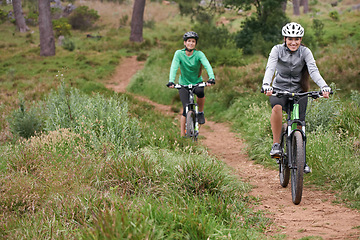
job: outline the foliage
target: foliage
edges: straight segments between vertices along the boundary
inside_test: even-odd
[[[68,18],[69,22],[73,29],[86,30],[92,27],[95,22],[100,18],[97,11],[93,9],[89,9],[89,7],[87,6],[81,6],[79,7],[78,7],[72,12]]]
[[[242,51],[241,49],[223,48],[213,47],[209,47],[211,48],[206,49],[206,55],[209,61],[213,67],[222,66],[234,66],[236,67],[245,65],[245,60],[244,62]]]
[[[183,15],[195,15],[196,11],[199,7],[199,1],[197,0],[196,1],[190,0],[177,0],[178,6],[179,6],[180,14]]]
[[[339,15],[338,11],[333,11],[329,12],[329,17],[334,20],[337,21],[339,20]]]
[[[256,2],[256,13],[249,17],[245,19],[242,23],[242,29],[236,34],[235,38],[236,46],[243,49],[244,54],[260,53],[267,56],[268,50],[271,46],[280,42],[282,38],[281,34],[281,30],[284,25],[288,20],[283,11],[281,7],[282,0],[264,0]],[[234,5],[238,7],[243,6],[249,6],[253,2],[241,1],[228,1],[227,4]]]
[[[15,110],[12,114],[8,121],[13,134],[14,134],[27,139],[41,133],[42,130],[44,125],[44,120],[41,113],[40,108],[32,107],[27,110],[25,107],[25,103],[23,98],[20,98],[19,109]]]
[[[119,22],[121,27],[126,26],[128,24],[129,16],[130,15],[125,14],[127,15],[123,15],[120,19]]]
[[[85,39],[82,32],[76,31],[71,32],[77,49],[71,53],[59,47],[56,58],[38,58],[38,32],[34,29],[33,44],[24,44],[29,37],[13,32],[13,27],[4,24],[0,25],[0,85],[3,92],[0,96],[1,142],[7,144],[1,146],[0,157],[1,214],[0,239],[70,239],[125,238],[142,239],[149,237],[168,239],[265,239],[263,232],[269,222],[260,212],[253,212],[252,199],[246,192],[249,187],[234,179],[232,173],[199,145],[178,137],[178,117],[158,114],[151,105],[139,102],[131,94],[114,95],[103,87],[121,58],[143,52],[149,54],[144,69],[134,77],[128,90],[147,96],[158,102],[179,106],[178,93],[165,87],[173,53],[182,43],[179,36],[188,28],[188,19],[169,16],[166,22],[156,22],[156,31],[144,30],[147,41],[144,45],[132,45],[126,42],[129,34],[128,28],[110,29],[106,25],[99,33],[105,37],[98,41]],[[347,204],[359,208],[359,160],[360,153],[359,134],[359,93],[349,94],[350,90],[358,89],[359,36],[358,12],[342,12],[341,22],[331,21],[319,11],[316,17],[325,23],[324,47],[314,52],[321,73],[328,82],[335,81],[341,90],[336,98],[319,101],[319,105],[326,105],[328,101],[337,101],[339,114],[333,115],[329,122],[308,133],[308,161],[314,172],[305,179],[342,194]],[[92,118],[81,117],[90,132],[68,129],[57,129],[12,145],[5,119],[17,106],[13,101],[17,91],[25,91],[25,100],[38,101],[46,96],[49,90],[58,86],[59,80],[54,76],[60,70],[67,74],[66,82],[80,89],[79,96],[96,113],[94,105],[105,108],[109,100],[127,105],[127,119],[140,122],[138,147],[113,151],[116,147],[104,137],[102,144],[94,148],[88,140],[98,125]],[[236,67],[223,66],[214,68],[217,79],[217,85],[206,89],[206,111],[208,117],[221,121],[228,121],[247,143],[250,157],[273,168],[278,166],[268,156],[272,141],[269,119],[271,111],[266,97],[258,92],[266,65],[266,59],[260,55],[239,55],[244,66]],[[213,47],[201,49],[208,55],[219,53],[218,59],[225,59],[220,53],[235,51],[230,45],[223,49]],[[306,15],[298,20],[310,27],[312,19]],[[75,108],[90,111],[78,102]],[[304,37],[314,36],[311,28]],[[231,55],[231,62],[235,60],[235,55]],[[336,36],[337,44],[332,41]]]
[[[263,238],[261,233],[268,223],[260,212],[253,212],[247,209],[252,200],[245,196],[249,186],[238,181],[229,171],[222,162],[215,159],[204,152],[194,151],[190,141],[188,147],[178,147],[173,151],[168,151],[163,148],[146,147],[135,151],[127,151],[113,152],[112,145],[105,144],[99,149],[91,148],[85,136],[70,129],[58,129],[20,143],[6,147],[0,156],[0,162],[8,163],[6,172],[2,169],[1,174],[11,174],[12,179],[1,178],[0,184],[3,188],[0,204],[3,213],[0,220],[5,220],[0,233],[8,237],[41,238],[53,237],[70,239],[95,238],[106,235],[110,238],[121,238],[130,234],[134,237],[153,236],[157,238],[176,238],[183,239],[189,236],[200,237],[230,235],[237,238]],[[51,220],[52,231],[42,225]],[[192,194],[193,188],[192,179],[195,183],[195,191],[199,194]],[[31,231],[36,227],[38,231]],[[20,216],[23,221],[18,221]],[[37,182],[34,186],[34,178]]]
[[[76,47],[74,41],[70,38],[66,37],[63,39],[62,46],[63,48],[69,51],[71,51],[75,50]]]
[[[351,100],[360,107],[360,92],[356,90],[351,90]]]
[[[71,31],[70,33],[71,27],[70,23],[69,25],[69,20],[66,18],[58,18],[60,19],[56,19],[52,20],[53,27],[54,33],[55,31],[55,36],[56,38],[62,35],[63,36],[71,36]]]
[[[322,43],[323,39],[324,31],[324,24],[321,20],[317,19],[313,19],[313,22],[312,27],[314,30],[314,34],[317,39],[318,42],[321,43]]]
[[[147,20],[149,21],[144,21],[143,27],[145,28],[154,29],[155,28],[155,24],[156,24],[154,20]]]
[[[307,155],[308,163],[317,171],[313,171],[311,178],[312,182],[316,181],[317,185],[323,185],[323,188],[335,190],[341,189],[341,196],[348,201],[345,202],[350,206],[356,208],[360,207],[359,199],[360,191],[360,187],[359,183],[360,179],[360,175],[358,170],[360,166],[359,155],[359,149],[354,148],[356,141],[349,134],[349,132],[333,132],[320,127],[316,132],[308,136]],[[327,183],[331,181],[331,185]]]
[[[26,24],[32,26],[37,26],[38,24],[38,18],[39,16],[37,11],[32,11],[34,12],[30,12],[25,16]]]
[[[231,46],[233,39],[232,35],[229,33],[228,29],[224,26],[217,27],[212,21],[208,22],[198,22],[194,25],[193,30],[198,33],[199,37],[198,44],[203,49],[216,47],[221,49],[226,48]]]
[[[45,122],[45,130],[52,131],[64,128],[69,128],[86,139],[89,145],[94,148],[100,148],[104,143],[114,145],[115,150],[126,148],[134,148],[139,145],[139,139],[141,135],[137,121],[128,115],[128,105],[120,99],[114,98],[106,99],[98,94],[91,98],[84,94],[82,94],[76,89],[68,89],[63,84],[57,92],[52,92],[47,101],[47,108],[48,116]]]
[[[7,14],[6,11],[5,11],[2,9],[0,9],[0,24],[5,22],[7,18]]]
[[[317,131],[318,128],[325,129],[329,129],[332,124],[334,124],[336,118],[340,115],[341,109],[340,100],[335,96],[330,97],[329,99],[325,99],[309,100],[306,116],[306,120],[307,130],[309,132]],[[331,85],[332,89],[336,89],[336,85]]]

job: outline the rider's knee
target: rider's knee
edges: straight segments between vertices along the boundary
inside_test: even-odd
[[[275,105],[272,109],[272,113],[275,114],[282,114],[282,106],[280,105]]]

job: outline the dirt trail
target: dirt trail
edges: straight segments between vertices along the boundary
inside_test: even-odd
[[[315,190],[310,187],[304,187],[302,200],[299,205],[292,204],[290,186],[283,188],[279,185],[278,172],[264,168],[262,165],[254,164],[247,156],[245,150],[245,145],[239,136],[232,132],[227,124],[214,122],[207,120],[201,129],[201,135],[205,137],[200,141],[208,148],[210,153],[217,156],[234,169],[234,174],[236,174],[244,181],[249,183],[254,187],[250,194],[260,198],[261,204],[255,207],[266,212],[266,216],[272,219],[275,222],[267,232],[269,236],[276,234],[286,234],[289,239],[298,239],[309,236],[318,236],[324,239],[360,239],[360,213],[342,206],[331,204],[335,198],[333,194]],[[143,67],[143,63],[136,61],[135,57],[123,59],[107,87],[119,92],[125,92],[128,84],[131,78],[137,71]],[[146,101],[154,105],[157,109],[165,114],[174,114],[169,106],[158,104],[138,96],[140,100]]]

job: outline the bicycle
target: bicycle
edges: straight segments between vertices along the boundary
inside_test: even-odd
[[[280,156],[276,157],[279,165],[279,177],[281,186],[285,188],[288,184],[291,175],[291,186],[292,200],[295,205],[298,205],[301,201],[303,189],[303,181],[304,169],[306,162],[306,145],[305,122],[299,119],[299,102],[302,98],[309,97],[316,99],[322,97],[322,92],[314,91],[301,93],[279,92],[274,91],[272,95],[279,97],[284,96],[289,99],[287,110],[287,120],[282,126],[280,138],[281,153]],[[301,125],[301,130],[297,127]]]
[[[184,85],[176,84],[173,88],[179,89],[184,88],[188,90],[189,92],[189,102],[186,106],[185,108],[186,112],[185,135],[190,138],[194,141],[197,141],[199,133],[198,112],[198,106],[194,98],[194,90],[198,87],[203,87],[207,86],[206,82],[202,82],[197,84],[192,85],[192,84],[188,85]]]

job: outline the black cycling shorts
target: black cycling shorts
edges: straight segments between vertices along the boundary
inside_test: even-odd
[[[283,96],[282,97],[270,96],[269,98],[271,105],[272,109],[275,105],[281,105],[283,110],[284,111],[286,112],[289,106],[292,107],[292,104],[289,103],[291,103],[287,97]],[[308,98],[306,97],[304,98],[302,98],[299,102],[299,117],[301,121],[305,121],[306,110],[308,101]]]
[[[183,88],[179,89],[179,93],[180,99],[182,103],[183,107],[183,111],[182,115],[186,117],[186,106],[189,102],[189,93],[187,89],[182,87]],[[204,87],[197,87],[196,89],[195,87],[194,93],[197,97],[198,98],[203,98],[205,95],[204,91]]]

